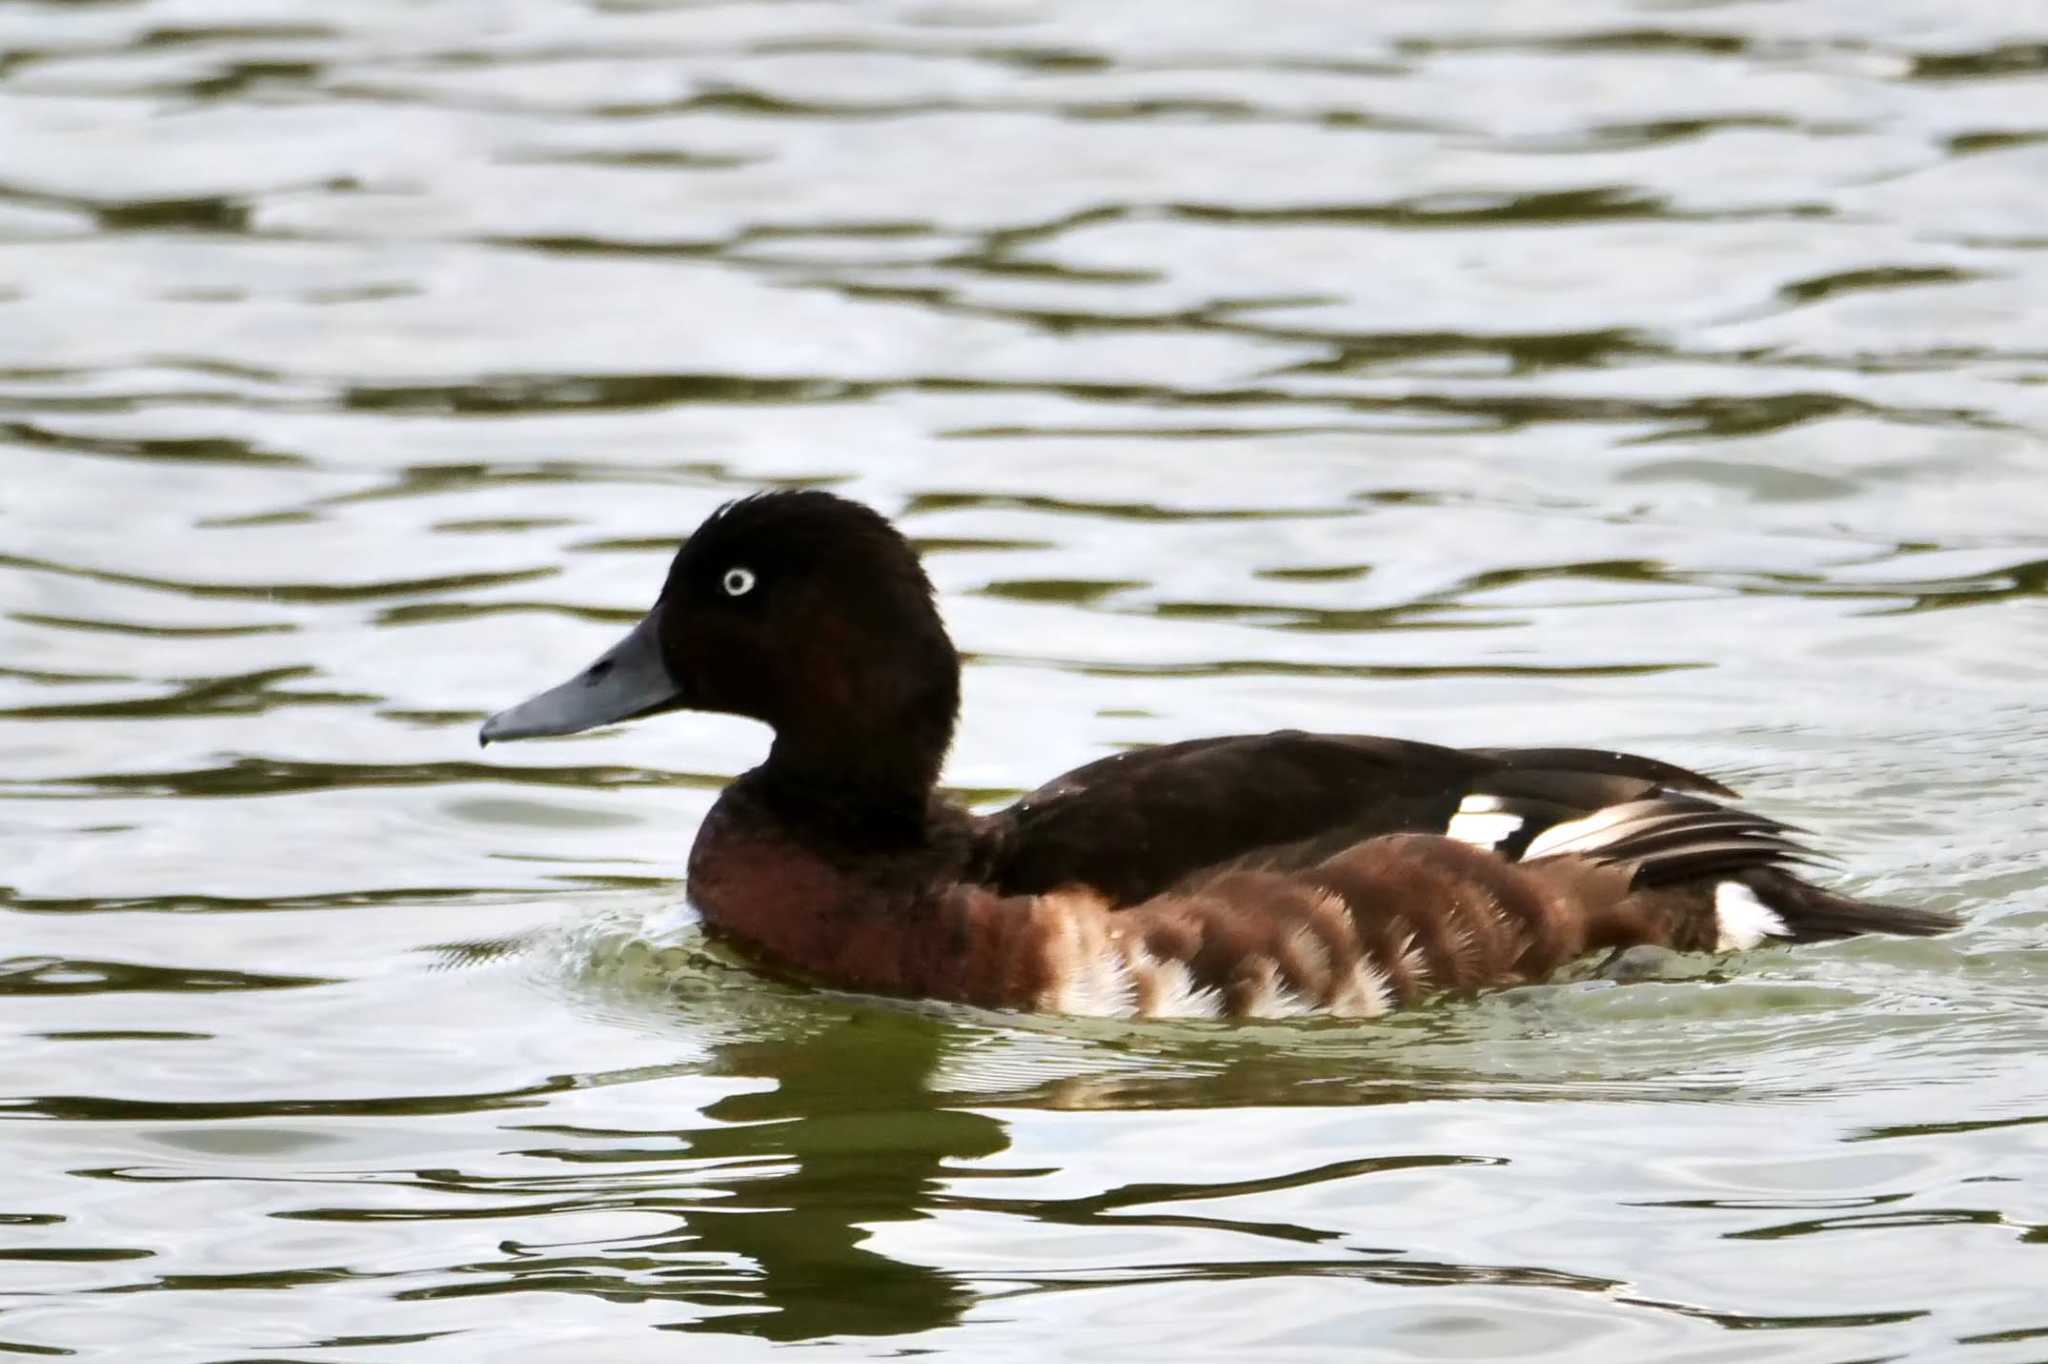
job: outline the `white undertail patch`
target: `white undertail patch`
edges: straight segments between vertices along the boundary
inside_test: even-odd
[[[1716,950],[1724,952],[1751,949],[1769,937],[1786,938],[1792,935],[1782,916],[1759,899],[1749,887],[1741,882],[1729,880],[1717,883],[1715,890],[1715,909],[1717,932]]]
[[[1526,821],[1522,816],[1505,811],[1498,797],[1483,795],[1470,795],[1465,797],[1445,828],[1444,836],[1490,851],[1497,849],[1500,843],[1518,832]]]

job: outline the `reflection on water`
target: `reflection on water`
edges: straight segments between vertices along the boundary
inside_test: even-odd
[[[924,1020],[866,1013],[713,1049],[706,1072],[771,1082],[705,1106],[683,1129],[625,1131],[552,1123],[512,1123],[507,1134],[528,1145],[504,1154],[542,1173],[502,1176],[451,1170],[418,1172],[419,1205],[301,1207],[281,1215],[303,1220],[357,1225],[470,1218],[574,1217],[578,1213],[626,1214],[660,1229],[624,1237],[500,1241],[489,1258],[449,1266],[442,1282],[397,1292],[398,1300],[420,1302],[534,1292],[579,1293],[614,1302],[677,1302],[699,1309],[674,1322],[680,1329],[734,1332],[776,1341],[914,1333],[958,1320],[974,1293],[947,1273],[877,1254],[864,1245],[874,1224],[921,1218],[939,1193],[945,1161],[989,1156],[1004,1149],[1001,1125],[990,1117],[930,1105],[924,1085],[939,1047],[939,1029]]]
[[[2044,275],[2042,44],[2014,6],[1594,5],[1232,5],[363,3],[137,0],[0,8],[0,1006],[10,1039],[0,1115],[0,1354],[166,1360],[668,1359],[681,1331],[738,1358],[787,1342],[975,1358],[1328,1356],[2033,1360],[2041,1351],[2043,936]],[[897,515],[925,553],[969,668],[954,791],[990,803],[1118,746],[1279,725],[1637,749],[1722,774],[1845,855],[1853,890],[1959,910],[1955,937],[1651,962],[1358,1027],[1111,1027],[884,1006],[764,983],[672,919],[683,852],[718,785],[762,752],[754,726],[690,716],[501,757],[473,749],[479,715],[588,655],[646,608],[676,535],[725,498],[766,486],[834,486]]]
[[[698,1158],[762,1166],[759,1177],[732,1184],[729,1198],[689,1219],[694,1244],[751,1266],[748,1284],[729,1286],[712,1304],[773,1308],[759,1317],[692,1322],[688,1330],[737,1330],[774,1340],[804,1340],[836,1335],[912,1334],[956,1321],[974,1295],[946,1272],[889,1258],[864,1247],[873,1225],[922,1218],[939,1195],[946,1162],[993,1156],[1006,1147],[1000,1123],[977,1113],[931,1106],[924,1087],[939,1050],[939,1030],[919,1020],[856,1013],[801,1038],[737,1044],[719,1049],[713,1073],[770,1078],[772,1090],[735,1096],[705,1108],[704,1115],[729,1125],[697,1136],[690,1144]]]

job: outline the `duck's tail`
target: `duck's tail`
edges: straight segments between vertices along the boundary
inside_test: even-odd
[[[1763,868],[1747,872],[1717,885],[1717,918],[1721,918],[1725,886],[1741,886],[1780,920],[1786,931],[1779,936],[1790,942],[1826,941],[1868,933],[1926,937],[1958,928],[1958,921],[1946,912],[1859,899],[1835,893],[1778,868]]]
[[[1670,908],[1688,901],[1712,912],[1712,935],[1680,933],[1679,937],[1710,937],[1718,950],[1748,949],[1767,939],[1811,943],[1868,933],[1926,936],[1958,927],[1954,917],[1939,911],[1860,900],[1815,886],[1790,870],[1824,859],[1797,839],[1798,829],[1766,817],[1693,796],[1664,791],[1544,828],[1530,840],[1520,860],[1527,863],[1567,857],[1628,871],[1631,892]]]

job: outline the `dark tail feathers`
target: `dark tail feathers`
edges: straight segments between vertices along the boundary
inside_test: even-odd
[[[1943,912],[1862,901],[1822,889],[1798,878],[1786,869],[1822,859],[1797,839],[1800,830],[1769,818],[1696,797],[1667,792],[1598,809],[1591,814],[1542,829],[1528,845],[1524,860],[1569,855],[1631,868],[1633,885],[1647,887],[1734,881],[1746,887],[1785,923],[1785,935],[1771,930],[1768,936],[1798,942],[1830,940],[1872,932],[1926,937],[1956,928],[1957,920]]]
[[[1778,914],[1788,928],[1790,942],[1810,942],[1832,940],[1868,933],[1927,936],[1957,929],[1959,920],[1944,912],[1855,899],[1814,886],[1779,868],[1758,868],[1731,878],[1748,886],[1758,899]]]

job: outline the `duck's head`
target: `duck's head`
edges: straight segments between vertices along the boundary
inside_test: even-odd
[[[861,504],[821,491],[779,491],[742,498],[715,511],[678,550],[654,607],[623,639],[572,679],[488,718],[479,733],[482,743],[569,733],[676,709],[729,713],[763,721],[776,731],[770,766],[781,776],[866,792],[923,796],[936,778],[958,711],[959,662],[933,604],[931,587],[912,548],[881,515]]]

